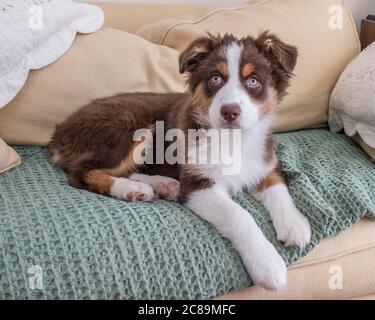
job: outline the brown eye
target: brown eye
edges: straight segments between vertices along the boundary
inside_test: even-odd
[[[210,83],[215,86],[218,86],[222,84],[223,80],[221,76],[219,75],[215,75],[210,78]]]
[[[246,86],[250,88],[254,88],[259,86],[260,83],[259,82],[257,78],[253,77],[249,77],[246,81]]]

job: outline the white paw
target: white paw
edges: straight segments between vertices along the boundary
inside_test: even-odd
[[[255,284],[260,286],[269,290],[280,291],[286,290],[287,282],[287,269],[284,261],[278,253],[271,243],[267,242],[265,246],[259,247],[259,257],[249,256],[250,264],[247,268],[250,275],[252,279]]]
[[[122,178],[115,178],[113,185],[111,189],[111,195],[119,199],[133,202],[136,201],[149,201],[153,199],[154,195],[153,188],[149,185],[141,182],[133,181],[128,179]]]
[[[152,183],[155,192],[160,198],[173,201],[177,201],[179,193],[179,188],[180,182],[172,178],[160,176],[155,176]]]
[[[304,216],[295,208],[293,213],[288,214],[283,221],[280,221],[275,227],[277,234],[277,239],[282,242],[283,242],[285,246],[297,246],[302,249],[306,247],[310,243],[311,237],[311,228],[308,219]]]

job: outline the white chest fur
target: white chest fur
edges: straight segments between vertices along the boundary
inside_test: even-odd
[[[241,131],[241,139],[237,139],[232,142],[237,145],[229,151],[228,155],[231,151],[231,160],[233,166],[233,170],[223,170],[229,167],[223,163],[215,164],[202,164],[198,165],[198,169],[207,177],[214,181],[216,185],[223,187],[224,189],[233,194],[238,192],[245,187],[255,187],[268,173],[274,169],[274,163],[267,162],[265,158],[267,145],[268,134],[272,121],[271,117],[263,120],[255,127],[250,130]]]

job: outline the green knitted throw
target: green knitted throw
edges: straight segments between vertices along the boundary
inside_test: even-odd
[[[179,204],[158,200],[146,204],[125,202],[70,187],[63,172],[53,166],[46,151],[38,146],[20,146],[16,148],[24,160],[22,165],[0,175],[0,299],[43,299],[129,299],[210,298],[250,286],[251,282],[238,255],[229,242],[220,236],[213,226],[207,223]],[[304,256],[324,237],[336,235],[365,216],[375,217],[375,166],[363,152],[345,136],[318,129],[276,135],[276,149],[288,182],[289,188],[297,206],[310,220],[313,230],[312,243],[304,250],[284,248],[276,239],[274,230],[268,214],[261,204],[248,195],[240,194],[234,198],[252,214],[265,234],[289,264]],[[42,289],[35,288],[31,280],[34,273],[32,266],[42,267]]]

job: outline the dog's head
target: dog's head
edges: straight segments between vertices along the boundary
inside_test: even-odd
[[[248,129],[254,126],[263,118],[271,114],[285,94],[297,60],[297,48],[284,43],[276,36],[265,31],[258,38],[248,37],[239,39],[231,35],[217,36],[210,35],[195,40],[180,56],[179,60],[180,72],[186,74],[189,88],[192,93],[196,115],[199,121],[205,122],[215,128],[235,128]]]

